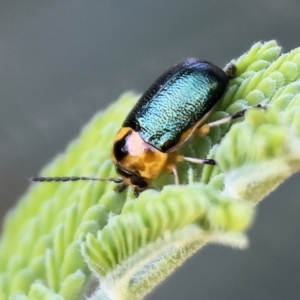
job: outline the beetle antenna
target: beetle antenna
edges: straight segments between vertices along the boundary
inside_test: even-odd
[[[124,181],[120,178],[104,178],[90,177],[78,176],[80,177],[75,176],[71,176],[69,177],[33,177],[29,178],[30,181],[35,182],[58,182],[77,181],[112,181],[116,183],[121,183]]]

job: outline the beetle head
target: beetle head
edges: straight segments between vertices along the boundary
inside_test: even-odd
[[[116,137],[113,148],[112,159],[115,165],[117,173],[121,176],[125,184],[130,185],[140,192],[146,189],[150,181],[158,176],[164,168],[166,164],[168,155],[158,150],[143,140],[140,136],[138,132],[128,127],[122,127]]]

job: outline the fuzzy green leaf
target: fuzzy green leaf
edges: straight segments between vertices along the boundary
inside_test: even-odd
[[[262,104],[268,109],[253,108],[233,124],[225,124],[212,129],[208,136],[194,138],[179,151],[186,156],[217,159],[218,166],[203,166],[186,163],[177,164],[181,185],[175,186],[171,175],[163,174],[152,184],[158,190],[147,190],[135,199],[131,188],[118,195],[114,190],[115,183],[110,182],[91,182],[43,183],[32,184],[27,192],[6,218],[0,245],[0,297],[15,299],[72,299],[85,297],[93,277],[100,279],[101,285],[90,299],[140,299],[190,256],[210,241],[244,248],[248,244],[244,232],[252,223],[256,203],[278,186],[281,182],[300,169],[300,48],[285,54],[280,54],[281,48],[273,41],[265,43],[258,43],[234,62],[237,68],[237,77],[231,80],[229,90],[216,112],[210,116],[210,120],[218,120],[240,110]],[[135,94],[126,94],[104,112],[98,113],[83,130],[80,136],[67,147],[65,153],[61,154],[42,171],[42,176],[73,176],[116,177],[110,157],[114,134],[118,131],[122,121],[138,99]]]

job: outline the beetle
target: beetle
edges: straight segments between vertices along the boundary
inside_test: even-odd
[[[148,188],[151,181],[156,178],[164,171],[174,174],[175,184],[179,184],[176,162],[185,161],[196,163],[213,165],[217,163],[212,159],[206,159],[194,158],[177,155],[176,151],[194,135],[206,135],[212,127],[228,122],[243,115],[244,111],[239,112],[231,116],[212,123],[205,123],[208,117],[223,98],[229,86],[229,79],[234,77],[236,68],[233,64],[225,71],[209,62],[193,58],[188,58],[183,61],[174,65],[162,74],[139,99],[124,121],[115,138],[112,150],[112,161],[118,174],[121,178],[66,177],[31,177],[32,181],[49,181],[108,180],[119,184],[116,191],[121,192],[129,186],[133,186],[135,197]]]

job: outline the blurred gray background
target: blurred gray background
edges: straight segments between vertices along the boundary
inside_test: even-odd
[[[300,1],[275,0],[249,1],[219,1],[215,0],[165,1],[62,1],[0,0],[0,211],[2,220],[4,214],[28,188],[27,178],[35,174],[74,138],[85,123],[98,111],[113,102],[123,92],[130,89],[142,93],[161,72],[174,63],[191,56],[207,59],[220,66],[247,51],[254,42],[275,39],[288,51],[300,45]],[[245,299],[300,299],[300,197],[299,174],[289,180],[259,205],[256,221],[249,233],[250,246],[245,252],[216,245],[209,245],[191,259],[148,296],[147,299]]]

